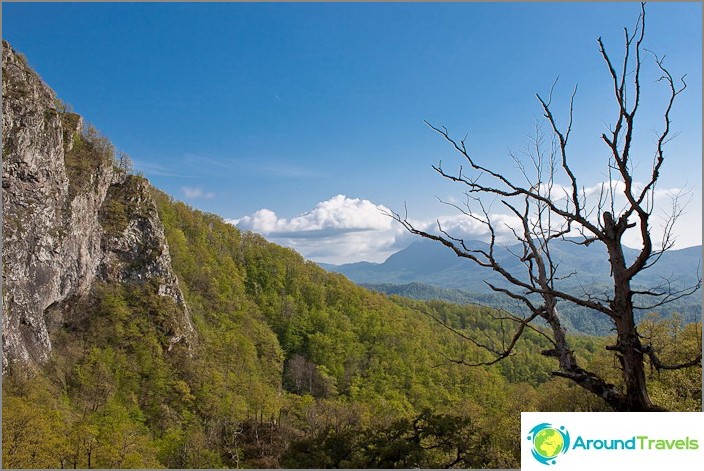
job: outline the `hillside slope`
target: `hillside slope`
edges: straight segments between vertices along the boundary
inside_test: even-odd
[[[463,303],[479,303],[499,309],[514,310],[521,307],[503,295],[495,293],[487,286],[487,281],[498,286],[508,285],[498,274],[459,257],[442,245],[422,238],[379,264],[357,263],[337,266],[323,265],[329,272],[341,273],[363,286],[389,294],[398,294],[417,299],[437,299]],[[586,247],[565,241],[555,241],[552,250],[553,259],[559,264],[560,273],[565,279],[558,282],[564,290],[581,296],[586,291],[594,295],[604,297],[612,290],[608,259],[604,249],[595,244]],[[701,272],[701,246],[667,251],[655,265],[639,274],[632,284],[642,290],[668,286],[674,291],[695,285]],[[566,325],[571,331],[592,335],[608,335],[613,327],[608,319],[579,306],[564,302],[559,309],[566,319]],[[699,322],[701,318],[701,289],[695,293],[659,307],[656,312],[664,316],[679,314],[688,322]],[[521,253],[518,246],[497,247],[497,258],[509,271],[523,278],[525,271],[519,259],[510,253]],[[470,241],[467,247],[488,248],[488,244],[478,241]],[[639,309],[636,314],[640,320],[653,309]],[[632,259],[636,254],[635,250],[625,247],[625,256]],[[643,306],[652,305],[652,299],[637,298]]]
[[[500,276],[469,261],[458,257],[451,250],[433,241],[420,238],[406,248],[392,255],[382,263],[355,263],[343,265],[323,265],[330,271],[344,274],[357,283],[386,283],[403,284],[415,282],[425,283],[452,289],[460,289],[473,293],[491,292],[485,281],[502,284]],[[568,290],[576,285],[584,287],[601,285],[610,281],[610,269],[605,249],[596,243],[587,247],[566,241],[555,241],[551,250],[554,261],[559,265],[559,275],[566,278],[560,283]],[[665,253],[657,264],[639,274],[634,283],[641,287],[658,285],[668,279],[674,287],[688,286],[696,283],[700,270],[702,254],[701,245],[679,250],[671,250]],[[517,245],[496,247],[496,257],[510,272],[522,275],[525,270],[520,261],[513,253],[523,253]],[[480,241],[466,241],[468,248],[488,249],[488,244]],[[635,258],[636,250],[625,247],[624,254],[627,260]],[[568,277],[571,272],[577,274]]]
[[[110,143],[93,131],[80,131],[78,116],[65,111],[24,60],[3,43],[3,106],[10,110],[4,119],[3,203],[7,209],[3,238],[3,352],[7,359],[2,391],[2,460],[4,468],[319,468],[338,467],[367,468],[518,467],[520,410],[605,410],[605,404],[566,381],[550,376],[555,361],[539,353],[551,345],[540,331],[527,330],[511,356],[494,365],[468,366],[490,362],[507,341],[513,326],[491,309],[387,296],[363,289],[341,275],[329,273],[295,253],[174,200],[122,165]],[[658,374],[649,380],[658,400],[677,410],[701,409],[701,370]],[[667,347],[677,337],[679,348],[663,354],[664,361],[699,347],[699,330],[651,319],[648,332]],[[617,382],[604,338],[574,337],[575,354],[596,371]]]
[[[511,382],[537,385],[549,380],[549,360],[529,352],[545,347],[538,335],[526,339],[523,356],[506,363],[506,369],[467,370],[443,357],[487,358],[429,319],[428,314],[450,316],[472,331],[499,332],[500,324],[480,319],[479,311],[443,305],[416,305],[367,291],[254,234],[241,232],[216,216],[200,213],[152,188],[145,179],[131,173],[110,142],[68,109],[28,66],[27,60],[3,41],[3,463],[5,467],[168,467],[187,468],[299,466],[307,462],[297,451],[334,432],[354,431],[360,447],[345,458],[349,465],[372,466],[382,457],[362,450],[387,431],[420,417],[433,423],[471,414],[479,421],[504,420],[517,424],[506,412],[516,408]],[[383,458],[388,464],[438,467],[458,452],[453,447]],[[485,446],[471,456],[474,463],[516,464],[516,449],[506,454]],[[468,425],[445,427],[436,440],[466,434]],[[481,432],[508,446],[508,438],[487,428]]]

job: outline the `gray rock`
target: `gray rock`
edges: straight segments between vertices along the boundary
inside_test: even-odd
[[[64,110],[54,93],[4,39],[2,44],[3,146],[2,192],[3,212],[3,333],[2,369],[17,361],[30,365],[46,362],[52,349],[47,319],[51,312],[52,322],[62,316],[59,306],[88,295],[96,283],[158,283],[158,293],[173,299],[178,308],[174,312],[171,342],[188,341],[194,332],[186,305],[173,270],[164,231],[145,179],[128,175],[117,169],[107,141],[98,139],[91,160],[86,158],[82,119],[77,115]],[[111,219],[111,212],[126,206],[116,225]]]

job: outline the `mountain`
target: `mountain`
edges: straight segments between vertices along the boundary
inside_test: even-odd
[[[402,284],[418,282],[454,289],[462,289],[469,292],[490,292],[490,288],[483,282],[502,283],[501,277],[490,270],[479,266],[469,260],[458,257],[452,251],[438,243],[427,239],[420,239],[402,250],[390,256],[385,262],[376,264],[364,262],[340,265],[324,265],[327,270],[344,274],[357,283],[391,283]],[[596,243],[589,246],[579,245],[569,241],[556,241],[551,248],[554,262],[559,263],[559,274],[577,273],[563,282],[564,286],[604,284],[609,282],[610,266],[605,248]],[[686,286],[695,282],[700,271],[702,246],[667,251],[654,266],[644,271],[635,279],[636,283],[643,286],[656,284],[668,278],[676,285]],[[522,263],[515,254],[522,254],[521,245],[496,246],[496,259],[512,273],[522,273]],[[480,241],[468,241],[467,246],[471,249],[488,249],[488,244]],[[633,260],[638,251],[624,246],[624,253],[627,260]]]
[[[406,284],[381,283],[379,284],[369,283],[361,283],[360,286],[375,291],[391,295],[401,296],[413,299],[424,300],[442,300],[459,304],[482,304],[487,296],[492,296],[491,294],[483,295],[471,294],[465,291],[457,289],[444,288],[432,285],[416,282]]]
[[[427,239],[420,239],[404,249],[392,255],[383,264],[359,263],[324,267],[330,271],[340,273],[365,287],[389,294],[397,294],[419,299],[439,299],[454,302],[485,304],[497,308],[518,308],[505,297],[495,293],[487,286],[487,282],[500,286],[508,286],[507,282],[491,270],[477,265],[472,261],[458,257],[452,251],[438,243]],[[608,256],[604,247],[596,243],[589,246],[578,245],[569,240],[555,242],[552,247],[553,260],[559,264],[558,276],[566,276],[559,284],[564,289],[582,294],[584,289],[594,294],[607,293],[611,282]],[[649,288],[668,282],[676,289],[694,285],[701,272],[702,246],[667,251],[656,264],[640,273],[634,280],[635,287]],[[579,332],[595,335],[609,334],[611,326],[608,319],[588,315],[588,310],[564,303],[561,309],[568,319],[568,326]],[[680,313],[691,323],[701,319],[701,290],[695,294],[657,309],[662,314]],[[524,274],[524,268],[516,254],[522,253],[519,245],[496,247],[496,258],[512,273]],[[467,246],[471,249],[488,249],[488,244],[478,241],[468,241]],[[627,260],[632,260],[638,255],[636,250],[625,247],[624,252]],[[640,316],[644,315],[648,310],[642,310]]]

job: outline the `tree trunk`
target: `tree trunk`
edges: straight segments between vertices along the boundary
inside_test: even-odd
[[[573,381],[581,387],[600,397],[616,411],[622,411],[627,410],[627,402],[616,386],[579,367],[573,352],[569,347],[565,329],[562,326],[556,308],[556,299],[546,299],[547,306],[545,318],[551,327],[555,338],[556,349],[543,351],[543,355],[557,357],[561,370],[553,372],[554,376],[567,378]]]
[[[641,344],[632,319],[632,306],[630,312],[623,314],[623,318],[616,320],[617,330],[617,343],[615,347],[622,369],[622,375],[624,379],[626,399],[625,411],[651,411],[655,408],[647,392],[644,363],[644,357]],[[627,317],[631,319],[629,323]]]
[[[625,389],[625,402],[622,411],[651,411],[656,409],[649,397],[646,384],[643,349],[637,331],[634,318],[633,295],[627,270],[621,238],[626,228],[627,220],[615,222],[607,211],[604,215],[604,232],[607,238],[604,242],[608,250],[614,285],[614,296],[610,304],[613,313],[612,317],[616,327],[617,335],[616,345],[607,349],[615,351],[621,365]]]

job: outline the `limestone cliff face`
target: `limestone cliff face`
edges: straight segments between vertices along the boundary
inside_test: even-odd
[[[89,294],[95,283],[157,283],[159,294],[172,298],[176,306],[170,334],[172,343],[188,339],[193,330],[182,294],[172,268],[166,239],[146,180],[119,169],[112,155],[112,148],[105,139],[84,130],[81,116],[63,110],[54,93],[12,48],[4,40],[2,45],[3,149],[2,197],[3,209],[3,350],[2,363],[4,372],[9,362],[40,363],[46,360],[51,350],[50,325],[59,325],[70,310],[63,307]]]

